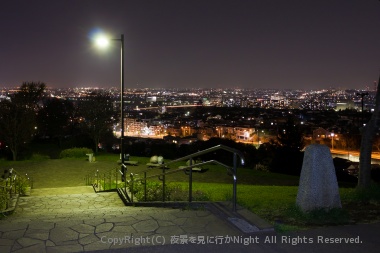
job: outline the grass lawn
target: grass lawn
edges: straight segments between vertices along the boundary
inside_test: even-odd
[[[97,169],[104,171],[109,169],[109,164],[104,162],[90,163],[85,158],[81,159],[48,159],[40,160],[16,161],[17,162],[0,160],[0,169],[7,168],[5,169],[14,168],[19,173],[23,175],[28,174],[33,180],[33,188],[51,188],[60,187],[79,186],[83,186],[85,181],[84,180],[85,174],[94,173]]]
[[[354,188],[340,188],[343,211],[328,214],[320,213],[315,215],[319,220],[314,217],[304,217],[295,206],[299,178],[294,176],[258,171],[238,167],[238,180],[237,195],[238,203],[272,223],[284,224],[281,226],[294,226],[301,228],[324,225],[364,222],[379,220],[380,214],[380,186],[368,193],[358,193]],[[10,161],[0,160],[0,174],[5,169],[13,168],[21,174],[27,173],[34,181],[33,188],[47,188],[77,186],[85,186],[85,176],[97,172],[101,175],[120,166],[117,163],[119,156],[109,154],[96,156],[96,162],[90,164],[85,157],[78,159],[38,159],[23,161]],[[207,165],[208,171],[203,173],[193,173],[193,191],[200,190],[206,193],[212,201],[223,201],[232,199],[232,178],[227,173],[225,168],[214,165]],[[139,161],[139,166],[128,166],[128,173],[133,173],[141,176],[143,171],[147,169],[146,163],[150,161],[147,157],[131,157],[131,160]],[[187,187],[188,176],[181,172],[166,176],[166,183],[177,183]],[[159,174],[163,171],[159,169],[151,169],[147,175]],[[169,170],[173,170],[186,163],[185,162],[172,165]]]

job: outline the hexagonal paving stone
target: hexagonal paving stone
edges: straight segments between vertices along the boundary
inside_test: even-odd
[[[174,223],[178,225],[182,225],[186,222],[188,218],[185,217],[181,218],[177,218],[171,221]]]
[[[192,218],[188,218],[184,224],[182,225],[184,226],[193,227],[204,227],[208,224],[209,220],[207,218],[203,217],[190,217]]]
[[[92,243],[100,241],[98,240],[100,239],[96,236],[92,234],[88,235],[79,239],[79,243],[83,245],[87,245]]]
[[[28,224],[15,222],[2,222],[0,229],[2,232],[18,230],[26,229],[28,226]]]
[[[114,224],[112,223],[102,223],[104,224],[97,225],[95,231],[95,233],[98,233],[111,231],[114,226]]]
[[[153,232],[159,227],[156,221],[154,220],[143,220],[145,221],[141,221],[133,225],[132,226],[139,232]]]
[[[46,252],[45,247],[46,246],[42,243],[40,244],[38,244],[32,245],[28,247],[17,250],[17,252],[23,253],[26,252],[24,253],[33,252],[42,252],[40,253]],[[14,250],[13,248],[12,250]]]
[[[79,233],[69,228],[63,227],[56,227],[50,231],[50,240],[54,242],[55,244],[59,244],[62,242],[74,240],[77,240],[79,237]]]
[[[165,227],[160,227],[155,231],[157,234],[168,235],[168,236],[181,235],[186,234],[184,230],[181,228],[177,226],[163,226]]]
[[[98,218],[96,219],[86,219],[85,218],[84,223],[87,224],[91,225],[96,226],[100,224],[104,223],[105,220],[102,218]]]
[[[24,236],[26,230],[24,229],[20,230],[18,230],[5,232],[3,233],[2,238],[9,239],[17,239],[23,237],[23,234]]]
[[[86,234],[94,233],[95,229],[95,227],[91,225],[85,224],[79,224],[77,225],[71,226],[70,228],[80,233],[88,233]]]
[[[131,226],[117,225],[115,225],[113,229],[112,230],[112,231],[117,232],[123,232],[129,234],[138,232]]]
[[[21,246],[25,248],[32,245],[40,244],[45,245],[45,242],[43,240],[39,240],[30,238],[24,238],[26,237],[22,238],[21,238],[16,241],[21,245]]]
[[[54,222],[42,222],[32,221],[34,222],[29,223],[29,225],[28,229],[45,230],[50,230],[50,229],[54,228],[55,224]]]
[[[47,240],[49,237],[49,231],[47,230],[42,230],[28,229],[25,234],[25,237],[36,239],[43,240]]]

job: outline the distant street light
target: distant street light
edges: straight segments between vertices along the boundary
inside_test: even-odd
[[[108,38],[104,35],[97,35],[95,38],[95,44],[100,48],[104,48],[108,47],[110,40],[116,41],[120,41],[121,51],[121,84],[120,99],[121,127],[120,147],[121,157],[121,170],[123,174],[123,179],[125,182],[126,176],[126,167],[124,163],[125,159],[124,154],[124,118],[123,107],[124,101],[123,97],[124,91],[124,34],[121,34],[120,38],[118,39],[110,39]]]
[[[260,131],[257,127],[257,138],[258,138],[257,143],[258,147],[261,143],[260,140]],[[264,138],[264,133],[265,135],[264,130],[261,130],[261,131],[263,135]]]
[[[221,127],[218,127],[216,128],[218,137],[221,138],[221,129],[222,131]]]
[[[334,148],[334,138],[335,134],[333,133],[331,133],[332,141],[332,151]]]

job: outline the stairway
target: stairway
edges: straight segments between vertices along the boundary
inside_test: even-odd
[[[124,204],[116,192],[95,193],[91,186],[82,186],[80,187],[43,188],[37,189],[32,189],[31,196],[20,197],[14,213],[8,218],[13,219],[23,218],[44,220],[48,219],[67,218],[81,218],[102,217],[106,213],[111,213],[120,214],[126,209]]]

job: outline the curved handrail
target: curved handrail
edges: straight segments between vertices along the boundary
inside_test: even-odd
[[[185,171],[189,169],[194,167],[201,166],[208,164],[217,164],[222,166],[229,170],[232,174],[234,179],[236,179],[236,176],[234,172],[231,167],[220,162],[215,160],[211,160],[204,162],[195,164],[169,171],[158,174],[152,175],[142,178],[135,179],[134,181],[143,181],[147,179],[152,178],[159,177],[165,175],[173,174],[181,171]],[[133,175],[137,175],[139,174],[135,174]]]
[[[243,165],[245,164],[244,157],[243,153],[240,151],[236,149],[220,144],[220,145],[215,146],[186,156],[173,160],[167,163],[160,164],[160,166],[155,167],[157,170],[157,168],[166,167],[171,164],[181,161],[187,160],[204,154],[212,152],[218,150],[224,150],[237,154],[240,158],[241,164]],[[143,171],[141,172],[147,172],[153,169],[153,168],[150,168]]]
[[[154,168],[165,168],[169,165],[177,162],[186,160],[190,159],[191,163],[190,165],[180,169],[174,170],[172,172],[168,172],[162,171],[164,172],[158,175],[154,175],[147,177],[145,172],[152,171],[152,167],[139,173],[144,173],[144,179],[139,179],[140,181],[144,181],[148,178],[155,177],[163,177],[163,202],[165,198],[165,175],[176,173],[180,171],[189,169],[189,203],[192,199],[192,172],[191,168],[202,165],[211,163],[215,163],[227,168],[232,173],[233,179],[233,211],[236,211],[237,193],[237,156],[239,156],[241,164],[244,165],[244,156],[241,151],[221,144],[186,156],[176,159],[164,164],[158,164],[160,165]],[[200,163],[192,164],[193,158],[200,156],[204,154],[212,152],[217,150],[225,150],[233,153],[233,168],[215,160],[212,160]],[[133,182],[133,174],[131,173],[130,175]],[[133,201],[133,195],[132,197],[132,203]]]

